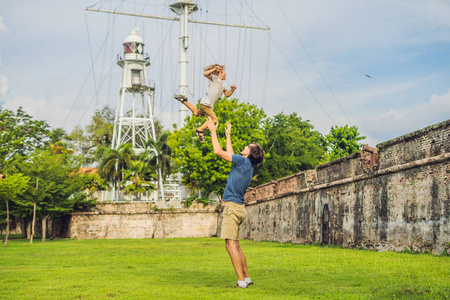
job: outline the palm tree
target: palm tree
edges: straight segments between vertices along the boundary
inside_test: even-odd
[[[172,170],[171,161],[171,149],[167,143],[168,133],[162,133],[156,141],[154,139],[150,139],[145,143],[146,150],[141,156],[141,160],[146,162],[156,170],[158,170],[158,186],[160,186],[162,192],[162,186],[164,181],[166,177],[170,175]]]
[[[149,190],[154,190],[155,186],[148,181],[147,182],[148,174],[148,166],[143,161],[137,160],[133,160],[129,162],[128,169],[124,171],[125,176],[124,177],[124,181],[127,185],[123,187],[125,191],[130,193],[134,193],[136,201],[141,199],[140,194],[141,194]]]
[[[109,185],[108,181],[107,181],[103,178],[97,173],[92,173],[94,174],[86,175],[86,181],[87,179],[86,185],[85,187],[91,192],[108,189]]]
[[[134,155],[132,144],[129,143],[120,145],[118,149],[108,149],[105,153],[101,162],[99,166],[99,174],[108,180],[112,180],[116,189],[120,190],[120,183],[124,177],[124,171],[127,167],[131,160]]]

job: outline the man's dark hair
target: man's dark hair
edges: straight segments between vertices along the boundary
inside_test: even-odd
[[[249,145],[250,149],[250,152],[248,158],[251,162],[253,166],[255,166],[261,163],[264,159],[264,152],[261,146],[257,143],[253,143]]]

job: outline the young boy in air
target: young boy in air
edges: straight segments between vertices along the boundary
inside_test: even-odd
[[[231,85],[230,90],[226,90],[225,82],[223,82],[226,78],[225,66],[217,64],[211,65],[204,68],[204,76],[209,79],[209,83],[206,89],[206,96],[201,99],[200,104],[200,108],[197,110],[196,106],[187,101],[187,97],[183,95],[176,95],[173,97],[182,103],[192,111],[194,116],[204,116],[211,117],[214,123],[219,122],[213,110],[214,105],[221,97],[223,93],[226,97],[230,97],[236,89],[236,85]],[[200,142],[204,142],[204,131],[207,127],[207,121],[202,126],[198,127],[195,132]]]
[[[226,249],[230,257],[237,276],[238,283],[234,288],[245,288],[253,284],[248,271],[246,258],[239,244],[239,237],[241,225],[246,217],[246,211],[244,201],[244,195],[250,183],[254,171],[254,167],[262,162],[264,158],[264,151],[258,143],[252,143],[245,147],[239,155],[235,155],[231,143],[231,124],[227,121],[226,136],[226,152],[222,149],[218,141],[216,132],[217,126],[208,116],[207,125],[211,133],[213,149],[215,154],[219,157],[233,164],[229,174],[223,197],[224,205],[223,216],[223,220],[221,228],[221,238],[225,240]]]

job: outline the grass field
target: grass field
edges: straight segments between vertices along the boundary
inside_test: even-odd
[[[0,247],[0,299],[233,299],[444,299],[450,297],[450,257],[387,252],[376,252],[361,250],[261,242],[241,241],[242,247],[247,256],[250,274],[255,285],[246,289],[233,289],[236,278],[223,241],[217,238],[185,239],[69,240],[48,241],[42,245],[37,239],[32,246],[25,240],[10,240],[7,247]]]

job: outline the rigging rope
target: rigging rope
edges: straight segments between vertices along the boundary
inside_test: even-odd
[[[249,63],[248,82],[248,86],[247,101],[251,100],[250,99],[251,84],[252,62],[252,44],[253,38],[252,39],[253,34],[253,31],[250,31],[250,40],[249,59]],[[253,26],[253,17],[251,20],[250,26]],[[253,0],[251,1],[251,5],[253,5]]]
[[[228,23],[227,13],[228,11],[228,0],[226,0],[225,3],[225,23]],[[227,51],[226,50],[228,49],[225,49],[224,65],[226,66],[227,64],[227,54],[226,56]],[[225,43],[227,40],[227,26],[225,26]],[[227,43],[224,44],[226,45],[225,48],[227,45]]]
[[[111,51],[110,53],[110,57],[114,57],[114,48],[115,38],[114,40],[115,34],[115,24],[112,24],[111,44],[110,47]],[[112,85],[112,76],[110,76],[109,79],[107,91],[107,105],[109,108],[110,104]],[[113,16],[109,14],[108,17],[108,25],[111,21],[111,18],[115,16]],[[105,70],[106,62],[104,62],[103,66],[103,73],[105,73]],[[112,3],[110,3],[110,8],[112,7]]]
[[[103,84],[106,80],[107,77],[105,76],[106,77],[102,80],[98,90],[96,92],[88,106],[81,117],[76,126],[80,125],[81,120],[83,119],[86,113],[92,104],[93,102],[96,98]],[[112,63],[110,68],[107,74],[108,76],[111,71],[115,63]]]
[[[84,15],[85,19],[85,23],[87,32],[88,42],[89,46],[90,54],[91,65],[93,66],[94,64],[92,54],[92,50],[90,37],[89,28],[87,21],[87,17],[86,12]],[[97,86],[96,81],[95,72],[92,72],[93,79],[94,83],[94,88],[95,92],[97,90]],[[98,106],[98,97],[96,97],[96,103]]]
[[[327,82],[314,61],[306,47],[297,33],[294,27],[283,9],[280,4],[278,0],[276,0],[277,3],[284,16],[288,22],[291,28],[295,34],[298,40],[302,46],[310,60],[319,74],[326,86],[343,113],[351,125],[353,126],[353,125],[349,118],[340,104],[337,99]]]
[[[306,83],[302,78],[300,75],[286,56],[281,49],[276,43],[271,36],[272,35],[269,35],[270,39],[285,59],[288,64],[300,80],[309,92],[325,113],[335,126],[336,124],[336,123],[331,117],[325,109],[320,102]]]
[[[264,82],[264,86],[262,100],[262,107],[264,110],[265,106],[266,96],[268,77],[269,71],[269,66],[270,48],[271,42],[270,35],[271,33],[269,32],[268,44],[267,49],[267,53],[266,66]]]
[[[235,71],[236,69],[235,80],[233,81],[237,82],[238,81],[237,79],[239,67],[239,61],[240,51],[238,51],[236,66]],[[241,28],[239,28],[238,43],[238,49],[240,49],[241,35]],[[236,9],[232,2],[230,2],[231,5],[235,11],[240,17],[241,23],[242,21],[242,16],[240,15],[239,14]]]
[[[106,43],[109,33],[111,32],[112,26],[111,27],[107,33],[105,38],[100,48],[94,61],[94,63],[91,67],[74,101],[72,106],[69,111],[64,122],[63,123],[62,127],[64,127],[72,111],[75,106],[84,87],[92,71],[93,72],[94,71],[94,67],[101,52]],[[116,18],[113,19],[113,24],[111,25],[114,25]]]
[[[109,29],[97,55],[94,61],[92,58],[92,50],[91,53],[91,68],[88,75],[79,92],[63,124],[63,128],[66,123],[78,99],[82,89],[83,89],[86,82],[91,72],[93,73],[94,85],[96,91],[95,95],[93,99],[97,99],[97,105],[98,103],[98,94],[105,80],[110,73],[112,69],[113,63],[105,77],[101,82],[101,85],[97,88],[95,73],[94,68],[96,62],[98,58],[101,51],[105,45],[110,33],[114,27],[116,19],[114,18],[112,23]],[[87,20],[86,13],[85,16],[85,20],[88,36],[88,41],[90,50],[91,48],[91,44],[89,30],[89,26]],[[89,105],[84,112],[82,116],[76,125],[78,126],[88,110],[92,104],[93,100],[92,99]],[[137,23],[141,18],[136,18],[135,22],[133,27],[135,27]],[[143,7],[141,13],[142,14],[147,5],[149,0],[146,3]],[[117,6],[116,10],[123,5],[123,2]]]

